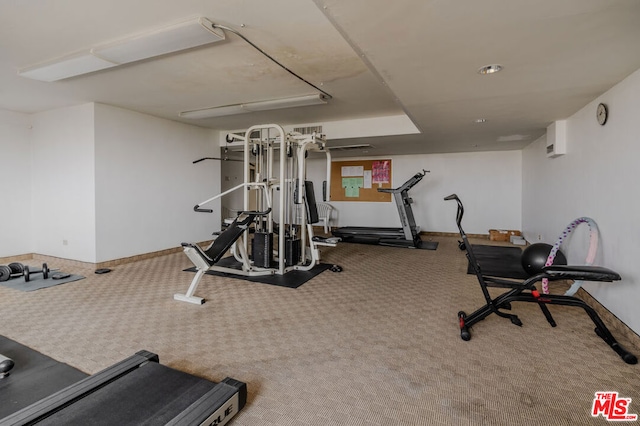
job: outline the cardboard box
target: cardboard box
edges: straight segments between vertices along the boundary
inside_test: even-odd
[[[523,236],[513,235],[511,236],[510,237],[510,242],[515,245],[522,245],[522,246],[526,245],[526,241]]]
[[[509,242],[511,236],[521,236],[521,232],[516,230],[508,230],[490,229],[489,231],[490,237],[490,241],[498,241]]]

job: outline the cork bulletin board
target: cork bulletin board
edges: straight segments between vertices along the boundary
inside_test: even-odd
[[[378,202],[390,202],[392,198],[390,193],[382,193],[377,191],[377,188],[391,188],[391,159],[379,159],[375,160],[333,161],[331,167],[331,184],[330,189],[331,201],[355,201]]]

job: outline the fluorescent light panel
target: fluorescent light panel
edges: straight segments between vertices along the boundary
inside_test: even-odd
[[[68,56],[35,66],[19,70],[18,75],[42,81],[55,81],[76,76],[124,64],[192,48],[219,41],[224,40],[225,36],[224,31],[213,29],[213,22],[201,17],[125,38],[121,40],[97,46],[88,51]]]
[[[196,119],[210,118],[252,112],[305,106],[325,104],[327,103],[325,95],[319,94],[314,94],[295,97],[278,99],[231,105],[180,112],[179,116],[183,118]]]
[[[247,109],[244,109],[242,104],[236,104],[238,105],[233,105],[189,111],[181,112],[179,114],[180,117],[192,119],[202,119],[207,118],[241,114],[251,112]]]
[[[50,82],[97,71],[119,65],[91,55],[86,53],[83,54],[68,56],[55,61],[28,68],[22,69],[17,73],[21,76],[42,81]]]
[[[121,64],[128,63],[183,50],[226,39],[224,33],[213,28],[213,23],[203,17],[193,20],[173,25],[150,32],[131,37],[91,49],[92,54],[109,61]]]

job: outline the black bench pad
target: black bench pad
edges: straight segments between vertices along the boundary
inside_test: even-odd
[[[588,281],[592,281],[609,282],[621,280],[621,276],[614,271],[607,268],[596,266],[555,265],[551,265],[543,268],[543,272],[549,276],[548,278],[552,280],[562,280],[566,279]]]

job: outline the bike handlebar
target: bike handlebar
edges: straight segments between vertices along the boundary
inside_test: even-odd
[[[456,216],[456,223],[462,235],[462,233],[463,233],[461,225],[462,220],[464,212],[464,208],[461,201],[455,193],[444,198],[444,200],[454,200],[457,202],[458,206]]]

